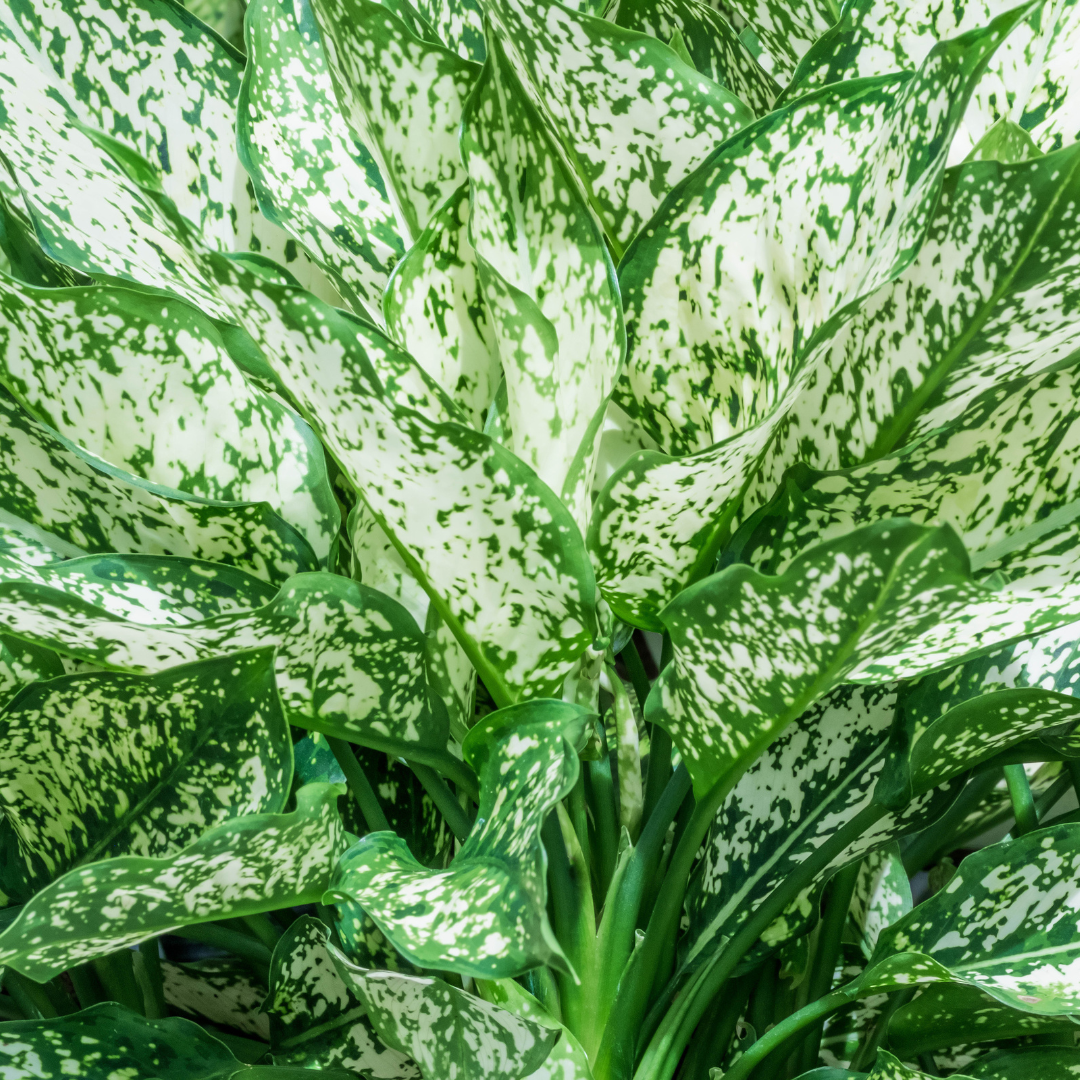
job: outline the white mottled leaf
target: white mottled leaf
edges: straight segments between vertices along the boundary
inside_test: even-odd
[[[162,960],[161,965],[164,996],[169,1005],[186,1014],[200,1017],[265,1041],[269,1040],[269,1025],[267,1015],[261,1011],[266,995],[265,987],[245,962],[230,956],[183,963]]]
[[[74,965],[185,925],[315,902],[324,890],[331,868],[345,841],[335,804],[342,786],[311,784],[297,791],[297,809],[289,814],[248,815],[217,825],[175,855],[159,859],[125,855],[73,869],[37,894],[0,934],[0,961],[41,982]]]
[[[868,960],[882,931],[910,911],[913,905],[911,887],[900,853],[899,846],[895,841],[866,856],[860,866],[849,917],[860,934],[860,945]]]

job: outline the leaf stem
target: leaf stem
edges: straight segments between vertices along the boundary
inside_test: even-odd
[[[370,832],[390,831],[390,826],[376,795],[361,766],[351,746],[347,741],[331,736],[326,736],[328,743],[346,778],[349,788],[359,807]]]
[[[407,761],[410,767],[442,815],[447,825],[459,841],[464,843],[472,828],[472,823],[465,811],[449,788],[445,780],[432,768],[419,762]]]
[[[615,807],[615,796],[609,756],[606,752],[600,760],[587,762],[588,780],[595,825],[596,871],[599,886],[598,895],[606,896],[616,864],[619,840],[619,829]]]
[[[681,993],[676,998],[650,1042],[635,1075],[637,1080],[669,1080],[695,1027],[711,1001],[761,935],[795,897],[821,873],[856,839],[888,812],[884,806],[871,802],[839,829],[792,871],[780,886],[762,900],[752,914],[727,943],[697,970]]]
[[[834,980],[836,965],[841,952],[842,939],[861,863],[857,861],[839,871],[834,877],[818,936],[812,967],[808,977],[808,1001],[816,1000],[831,990]],[[823,1026],[823,1020],[811,1030],[802,1048],[801,1069],[807,1071],[813,1069],[817,1063]]]
[[[894,1014],[914,997],[917,987],[909,987],[891,993],[888,1000],[859,1045],[850,1063],[853,1071],[858,1069],[869,1068],[886,1033],[890,1022]]]
[[[176,935],[187,939],[201,942],[230,953],[250,962],[260,969],[268,969],[272,954],[265,944],[249,936],[210,922],[185,926],[173,931]]]
[[[103,988],[92,967],[88,962],[71,968],[68,973],[73,985],[80,1008],[84,1009],[106,1000]]]
[[[1023,764],[1015,764],[1002,766],[1013,807],[1015,819],[1015,833],[1017,837],[1038,828],[1038,818],[1033,797]]]
[[[620,654],[635,691],[639,708],[644,709],[645,701],[650,691],[650,682],[642,660],[632,636]]]
[[[163,987],[163,981],[159,950],[159,939],[155,937],[141,943],[138,948],[136,977],[140,966],[144,977],[143,994],[146,1016],[150,1019],[162,1019],[169,1015]]]
[[[241,920],[245,927],[272,952],[282,935],[280,931],[266,913],[264,912],[251,915],[243,916]]]
[[[22,1011],[26,1019],[38,1019],[56,1014],[51,1012],[47,1014],[39,1007],[39,1003],[30,992],[25,977],[8,967],[0,979],[0,985],[10,996],[16,1007]]]
[[[1078,802],[1080,802],[1080,759],[1066,759],[1065,764],[1072,782],[1074,790],[1077,796]]]
[[[136,980],[132,964],[133,952],[129,949],[122,949],[92,961],[93,968],[100,979],[110,1000],[114,1001],[144,1016],[144,1001],[142,992]]]

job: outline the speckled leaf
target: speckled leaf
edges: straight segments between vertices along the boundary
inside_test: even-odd
[[[318,562],[307,540],[264,502],[243,504],[198,500],[146,482],[100,461],[31,420],[6,393],[0,393],[0,505],[6,520],[28,535],[45,537],[47,545],[67,555],[114,552],[185,556],[237,567],[278,586],[296,572],[316,570]]]
[[[0,1065],[7,1080],[108,1080],[119,1075],[137,1080],[156,1076],[164,1080],[197,1080],[204,1077],[227,1077],[244,1067],[220,1041],[196,1024],[181,1017],[150,1021],[113,1002],[105,1002],[74,1014],[51,1019],[8,1022],[0,1030]]]
[[[871,956],[881,932],[913,908],[911,886],[900,854],[899,845],[894,841],[888,845],[866,856],[860,866],[849,914],[850,921],[859,933],[861,947],[867,958]]]
[[[335,574],[302,574],[288,581],[269,604],[251,611],[238,611],[202,621],[170,626],[126,619],[61,590],[29,581],[0,581],[0,622],[11,636],[41,644],[90,663],[122,670],[151,673],[181,663],[274,644],[276,684],[289,722],[386,750],[423,758],[426,751],[443,752],[447,737],[445,713],[432,711],[423,674],[424,638],[409,614],[388,596]]]
[[[272,652],[265,649],[173,669],[154,676],[107,673],[72,675],[26,688],[0,711],[0,849],[5,850],[0,883],[9,903],[23,903],[38,889],[75,866],[118,854],[157,857],[174,854],[214,825],[243,815],[278,812],[289,794],[292,772],[291,740],[275,689]]]
[[[8,555],[0,555],[0,581],[34,582],[81,599],[118,616],[141,624],[181,625],[259,608],[272,601],[278,590],[258,578],[228,566],[186,559],[136,555],[88,556],[39,565]]]
[[[236,101],[243,64],[237,53],[176,5],[158,0],[128,0],[118,3],[89,0],[15,0],[0,18],[18,35],[37,66],[57,79],[65,100],[79,120],[127,144],[151,164],[164,192],[214,247],[229,249],[232,237],[230,213],[238,180],[234,132]]]
[[[366,1006],[340,976],[328,951],[329,930],[323,923],[309,916],[302,916],[291,924],[275,947],[270,969],[270,986],[266,1009],[270,1017],[270,1038],[275,1064],[306,1068],[339,1067],[384,1080],[418,1080],[420,1072],[410,1058],[383,1043],[368,1016]]]
[[[164,997],[169,1005],[183,1013],[204,1018],[214,1023],[251,1035],[263,1041],[269,1041],[269,1021],[262,1008],[266,995],[266,987],[262,980],[255,976],[247,963],[232,957],[221,957],[183,963],[161,960]]]
[[[973,1040],[983,1043],[1032,1035],[1070,1035],[1074,1027],[1072,1020],[1034,1015],[1010,1008],[974,987],[956,983],[942,983],[922,988],[916,998],[896,1011],[890,1019],[888,1032],[889,1044],[893,1051],[905,1060],[914,1060],[917,1055]],[[965,1072],[973,1076],[973,1066],[965,1066]]]
[[[564,968],[567,964],[546,918],[546,859],[539,833],[547,813],[571,788],[578,775],[578,758],[562,732],[580,732],[587,715],[585,709],[560,702],[544,701],[512,707],[513,727],[499,728],[499,713],[489,714],[487,729],[466,740],[466,759],[479,771],[481,795],[476,824],[446,871],[430,871],[421,865],[398,836],[387,832],[371,833],[343,855],[324,903],[359,904],[403,955],[419,966],[486,978],[510,978],[542,963]]]
[[[1045,1015],[1076,1013],[1080,999],[1080,987],[1075,979],[1076,959],[1080,952],[1075,876],[1080,860],[1080,825],[1062,825],[1026,834],[1018,840],[992,845],[966,857],[949,883],[882,934],[866,972],[851,987],[856,993],[926,982],[954,981],[976,986],[1015,1009]]]
[[[181,221],[173,219],[150,194],[146,194],[104,147],[135,154],[128,144],[109,144],[109,137],[79,126],[64,104],[55,73],[43,71],[29,59],[4,23],[0,23],[0,149],[19,187],[41,245],[49,256],[84,273],[121,278],[164,290],[189,301],[214,318],[230,320],[230,312],[204,274],[201,264],[187,245],[187,234]]]
[[[534,1022],[517,1016],[435,978],[366,970],[351,964],[338,949],[329,947],[339,974],[367,1006],[370,1017],[385,1044],[414,1059],[423,1075],[431,1077],[455,1076],[460,1080],[485,1080],[493,1075],[517,1080],[536,1070],[548,1056],[557,1035]]]
[[[832,837],[838,828],[870,805],[887,759],[889,729],[896,707],[896,687],[840,687],[800,716],[741,778],[716,814],[702,858],[688,888],[686,904],[689,923],[680,951],[684,967],[694,966],[712,953],[794,869]],[[833,871],[936,818],[954,794],[947,792],[921,797],[899,811],[885,815],[856,842],[839,852],[822,874],[767,931],[766,940],[774,946],[809,929],[818,915],[814,900]]]
[[[1000,118],[1010,118],[1031,133],[1040,149],[1048,151],[1075,142],[1080,130],[1080,104],[1068,93],[1075,64],[1076,35],[1080,17],[1080,7],[1071,0],[1046,0],[1034,6],[1029,18],[1017,26],[980,81],[967,114],[962,137],[976,143]],[[937,42],[985,25],[1014,5],[1008,0],[983,0],[966,4],[895,3],[890,0],[861,0],[846,6],[839,21],[805,54],[784,95],[789,97],[841,79],[868,77],[916,67]]]
[[[388,331],[456,402],[471,425],[481,430],[501,377],[498,347],[480,288],[474,251],[468,235],[469,191],[465,184],[434,213],[423,233],[396,268],[382,302]]]
[[[493,0],[485,11],[535,102],[552,124],[618,257],[673,187],[702,162],[716,146],[753,119],[752,111],[733,94],[698,74],[662,42],[555,3],[539,3],[535,0]]]
[[[605,17],[623,27],[669,41],[676,30],[680,31],[696,70],[732,92],[759,117],[770,111],[780,90],[779,85],[758,63],[729,23],[717,9],[698,0],[619,0],[613,10],[609,10]]]
[[[393,212],[374,161],[348,128],[338,108],[317,28],[305,0],[256,0],[248,6],[245,20],[248,60],[237,106],[238,148],[242,162],[253,181],[262,213],[292,234],[318,258],[341,293],[356,310],[380,321],[382,294],[390,273],[404,249]]]
[[[542,696],[561,690],[562,680],[593,636],[595,588],[590,564],[578,531],[565,507],[522,462],[484,435],[455,422],[435,423],[387,399],[354,323],[302,291],[245,282],[262,309],[263,323],[253,329],[271,362],[459,642],[497,702],[505,706],[521,696]]]
[[[434,30],[439,39],[464,59],[482,63],[485,58],[485,46],[483,28],[483,12],[479,0],[417,0],[415,8]]]
[[[5,702],[19,689],[31,683],[60,676],[66,673],[61,658],[49,650],[0,634],[0,703]]]
[[[1080,238],[1076,206],[1080,191],[1080,153],[1069,150],[1024,165],[1008,166],[987,162],[967,165],[947,172],[941,202],[919,255],[897,280],[879,290],[815,356],[813,366],[776,431],[772,446],[749,493],[751,505],[773,497],[784,469],[798,459],[819,468],[853,467],[952,421],[979,392],[1026,373],[1033,375],[1062,361],[1076,346],[1074,310],[1080,284],[1069,253]]]
[[[915,77],[899,76],[843,84],[802,97],[733,139],[675,193],[620,267],[629,335],[628,375],[635,402],[626,404],[663,448],[681,453],[702,450],[680,462],[646,454],[632,459],[612,479],[597,509],[591,541],[601,569],[600,586],[618,616],[656,629],[655,611],[684,583],[708,568],[778,424],[812,371],[814,348],[824,350],[857,302],[901,273],[916,254],[938,202],[948,142],[981,66],[1018,16],[1013,12],[965,39],[936,47]],[[765,273],[754,255],[760,244],[775,246],[776,258]],[[745,194],[742,187],[763,169],[762,181]],[[837,155],[851,153],[845,165]]]
[[[782,85],[789,81],[799,60],[822,34],[835,23],[840,6],[824,0],[798,0],[792,3],[785,3],[780,0],[725,0],[719,6],[753,31],[761,50],[758,60]]]
[[[1020,1048],[992,1052],[965,1067],[966,1074],[974,1080],[1041,1080],[1050,1076],[1059,1077],[1063,1080],[1072,1077],[1080,1077],[1080,1048],[1061,1046],[1029,1046]]]
[[[322,34],[327,63],[343,116],[376,160],[408,248],[418,238],[437,208],[466,180],[457,149],[457,131],[463,104],[480,69],[439,44],[418,39],[390,9],[372,0],[313,0],[312,6]]]
[[[315,902],[325,889],[334,862],[345,842],[335,803],[342,786],[314,784],[298,789],[296,810],[289,814],[248,815],[214,827],[174,856],[159,858],[130,856],[108,859],[72,870],[37,894],[0,935],[0,961],[41,982],[76,964],[185,925]]]
[[[237,370],[212,323],[185,303],[119,289],[97,287],[68,290],[36,289],[0,280],[0,310],[6,318],[0,332],[3,355],[0,379],[32,415],[99,459],[149,481],[203,498],[226,501],[267,501],[303,532],[320,558],[325,557],[339,522],[339,512],[327,478],[323,450],[306,424],[283,404],[249,385]]]
[[[673,659],[655,684],[645,707],[646,718],[667,728],[681,752],[700,798],[718,781],[749,766],[788,724],[859,665],[861,658],[879,656],[885,638],[915,637],[926,613],[955,596],[978,596],[982,590],[964,580],[966,557],[948,528],[931,529],[892,520],[812,549],[791,565],[784,576],[766,577],[743,565],[732,566],[683,591],[661,614],[674,648]]]
[[[461,147],[470,180],[470,236],[506,382],[512,449],[569,505],[582,528],[587,522],[600,427],[607,399],[621,369],[626,342],[615,272],[603,237],[572,174],[506,58],[502,44],[492,36],[487,61],[462,118]]]

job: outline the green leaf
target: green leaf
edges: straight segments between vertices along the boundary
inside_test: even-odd
[[[770,111],[780,91],[776,82],[759,64],[720,11],[698,0],[619,0],[613,21],[623,27],[667,41],[680,31],[695,69],[731,92],[759,116]]]
[[[501,377],[498,346],[481,290],[474,250],[468,234],[469,190],[464,184],[433,215],[421,235],[395,269],[382,302],[388,331],[450,396],[473,427],[481,430]]]
[[[1002,596],[971,581],[966,554],[950,527],[927,528],[895,519],[879,522],[810,548],[777,577],[765,576],[743,565],[734,565],[682,592],[661,614],[674,646],[674,658],[655,684],[646,706],[646,718],[667,728],[682,752],[699,797],[726,777],[737,777],[801,712],[842,681],[879,683],[943,667],[1016,638],[1075,619],[1074,599],[1021,594]]]
[[[738,929],[754,910],[808,858],[873,801],[876,784],[888,761],[889,732],[896,706],[897,688],[840,686],[802,714],[745,773],[719,808],[711,827],[702,858],[688,886],[685,905],[689,923],[679,951],[684,968],[695,967]],[[956,793],[948,790],[923,796],[884,816],[852,845],[843,849],[762,936],[772,948],[810,929],[817,918],[821,890],[834,871],[935,819]]]
[[[43,538],[48,547],[68,555],[115,552],[182,556],[236,567],[278,586],[295,573],[315,570],[319,563],[306,539],[265,503],[233,503],[198,499],[145,481],[105,463],[31,420],[5,393],[0,393],[0,506],[7,520],[23,534]]]
[[[540,837],[541,826],[551,808],[568,793],[578,776],[578,760],[572,745],[584,728],[587,709],[551,700],[532,702],[491,714],[467,737],[463,752],[480,776],[480,802],[476,824],[446,871],[431,871],[419,863],[400,836],[387,832],[370,833],[342,857],[324,902],[342,905],[347,919],[352,905],[358,905],[407,959],[421,967],[455,971],[478,978],[509,978],[543,963],[566,969],[566,962],[547,920],[546,856]]]
[[[198,1080],[203,1077],[227,1077],[244,1067],[224,1045],[199,1026],[181,1017],[150,1021],[110,1001],[70,1015],[50,1019],[8,1022],[3,1025],[0,1043],[0,1064],[8,1080],[60,1080],[63,1076],[79,1080],[105,1080],[120,1076],[135,1078],[158,1077],[162,1080]]]
[[[625,350],[625,335],[615,272],[601,232],[538,111],[530,103],[497,38],[491,38],[486,63],[462,117],[461,148],[470,179],[470,236],[506,382],[512,448],[570,507],[580,525],[587,523],[600,429],[608,397],[620,371]]]
[[[1032,1046],[990,1053],[965,1067],[968,1075],[974,1080],[1038,1080],[1050,1076],[1065,1078],[1080,1076],[1080,1049],[1061,1046]]]
[[[338,973],[328,948],[329,932],[324,924],[309,916],[302,916],[291,924],[276,946],[270,968],[270,988],[266,1006],[270,1019],[271,1042],[275,1064],[306,1068],[335,1066],[383,1080],[413,1080],[421,1075],[412,1059],[382,1043],[364,1004]]]
[[[338,109],[320,38],[308,5],[287,0],[257,0],[248,6],[244,24],[249,58],[237,106],[237,146],[244,166],[253,181],[262,213],[306,245],[355,309],[380,322],[381,299],[388,277],[404,249],[379,171],[367,150],[356,141]]]
[[[169,202],[163,203],[142,189],[101,145],[108,136],[90,136],[70,114],[54,73],[40,69],[24,52],[5,24],[0,23],[0,130],[4,137],[4,161],[22,192],[24,204],[45,254],[83,273],[133,281],[183,298],[212,317],[229,321],[232,315],[204,274],[200,260],[189,250],[186,228]],[[127,144],[120,144],[129,155],[134,153]]]
[[[37,894],[0,934],[0,962],[41,982],[84,960],[102,956],[177,927],[315,902],[328,885],[331,868],[345,843],[335,805],[341,786],[314,784],[298,789],[296,810],[289,814],[248,815],[215,826],[175,855],[161,858],[122,856],[73,869]]]
[[[370,1018],[385,1044],[414,1059],[423,1075],[434,1077],[452,1076],[464,1080],[483,1080],[493,1075],[515,1080],[534,1072],[546,1059],[557,1036],[535,1022],[518,1017],[435,978],[365,970],[352,965],[341,952],[330,945],[330,952],[340,976],[367,1006]]]
[[[1040,152],[1028,133],[1021,127],[1006,118],[1002,118],[990,127],[978,141],[965,160],[969,161],[992,160],[1009,164],[1039,157]]]
[[[12,638],[0,635],[0,702],[5,702],[20,688],[36,681],[54,678],[65,674],[63,664],[59,656],[49,650]]]
[[[1075,1027],[1071,1019],[1030,1015],[1005,1006],[976,988],[962,984],[942,983],[922,988],[917,997],[897,1010],[889,1020],[888,1031],[889,1046],[904,1060],[913,1060],[918,1055],[973,1041],[981,1043],[1039,1035],[1070,1036]],[[964,1067],[968,1074],[977,1076],[976,1067],[984,1058]]]
[[[176,5],[157,0],[124,0],[118,4],[94,0],[16,0],[2,17],[40,69],[56,78],[66,103],[80,121],[120,141],[153,165],[153,175],[179,212],[195,223],[212,246],[225,250],[232,248],[233,226],[229,215],[239,183],[234,136],[235,106],[243,63],[239,54]]]
[[[860,866],[849,917],[860,936],[860,945],[868,959],[872,954],[878,938],[883,930],[911,910],[913,905],[911,887],[900,853],[899,845],[895,841],[866,856]]]
[[[374,371],[366,341],[375,342],[374,331],[361,338],[356,323],[306,294],[285,287],[248,283],[265,317],[254,332],[276,371],[341,466],[414,577],[420,583],[500,706],[525,696],[544,696],[561,691],[562,680],[593,637],[595,592],[591,567],[578,531],[566,508],[520,460],[484,435],[454,421],[435,423],[389,399]]]
[[[485,46],[483,28],[483,12],[479,0],[417,0],[416,8],[434,30],[438,38],[464,59],[482,63],[485,58]]]
[[[926,982],[958,982],[974,986],[1015,1009],[1040,1015],[1062,1015],[1076,1012],[1080,992],[1071,973],[1080,950],[1077,918],[1070,902],[1075,867],[1080,863],[1080,825],[1062,825],[1025,834],[1018,840],[993,845],[964,858],[948,885],[882,933],[866,973],[850,985],[849,993],[858,994]]]
[[[267,989],[262,981],[252,974],[250,967],[243,961],[228,956],[183,963],[161,960],[164,997],[170,1006],[188,1015],[202,1017],[210,1021],[265,1041],[269,1040],[269,1022],[263,1008]]]
[[[99,459],[153,483],[202,498],[224,501],[267,501],[304,533],[319,557],[324,558],[339,524],[339,511],[327,478],[322,446],[296,414],[245,381],[230,358],[213,324],[185,303],[114,288],[39,289],[0,280],[0,308],[7,322],[0,331],[4,353],[0,376],[9,390],[32,415]]]
[[[725,0],[723,8],[752,30],[761,50],[758,60],[782,85],[788,82],[799,60],[807,51],[839,17],[841,5],[825,0],[797,0],[787,3],[782,0]]]
[[[479,70],[477,66],[440,45],[417,38],[397,15],[374,0],[313,0],[312,7],[321,30],[327,63],[343,116],[376,160],[396,212],[406,247],[411,247],[438,208],[466,180],[457,149],[457,131],[463,105]]]
[[[288,722],[422,760],[443,754],[447,737],[445,713],[431,708],[423,673],[424,638],[409,614],[391,598],[336,574],[304,574],[288,581],[270,603],[262,607],[173,626],[132,621],[56,589],[26,581],[0,582],[0,618],[10,634],[101,666],[137,672],[159,671],[177,664],[269,645],[275,646],[275,680]]]
[[[493,28],[535,102],[554,128],[618,257],[678,182],[694,170],[716,146],[754,119],[751,110],[736,97],[684,64],[666,44],[556,3],[539,3],[535,0],[495,0],[485,8]]]
[[[619,267],[630,343],[627,373],[633,404],[620,400],[669,453],[701,451],[679,462],[648,454],[631,459],[612,479],[600,500],[590,535],[604,595],[619,617],[656,630],[655,611],[683,585],[709,567],[761,459],[789,408],[830,347],[831,339],[860,300],[901,273],[916,255],[936,207],[949,139],[958,126],[969,89],[990,54],[1019,16],[1010,12],[984,31],[936,47],[915,77],[896,76],[829,87],[798,99],[730,140],[674,193]],[[757,265],[758,244],[776,245],[778,261],[765,273]],[[764,179],[745,191],[746,177],[760,172]]]
[[[74,675],[27,687],[0,710],[0,847],[6,850],[0,881],[9,903],[26,901],[33,892],[75,866],[118,854],[157,857],[174,854],[214,825],[248,814],[277,813],[285,804],[292,778],[291,738],[277,698],[271,650],[261,650],[173,669],[151,677],[106,672]]]

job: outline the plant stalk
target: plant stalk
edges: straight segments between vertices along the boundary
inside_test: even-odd
[[[473,826],[467,814],[442,777],[430,767],[410,760],[409,765],[440,812],[454,836],[462,843],[466,840]]]
[[[351,746],[347,741],[327,735],[327,741],[347,780],[348,786],[360,809],[370,832],[389,831],[390,826],[380,803]]]
[[[1015,819],[1014,833],[1018,837],[1038,828],[1038,818],[1033,797],[1024,767],[1020,764],[1002,766],[1013,807]]]

